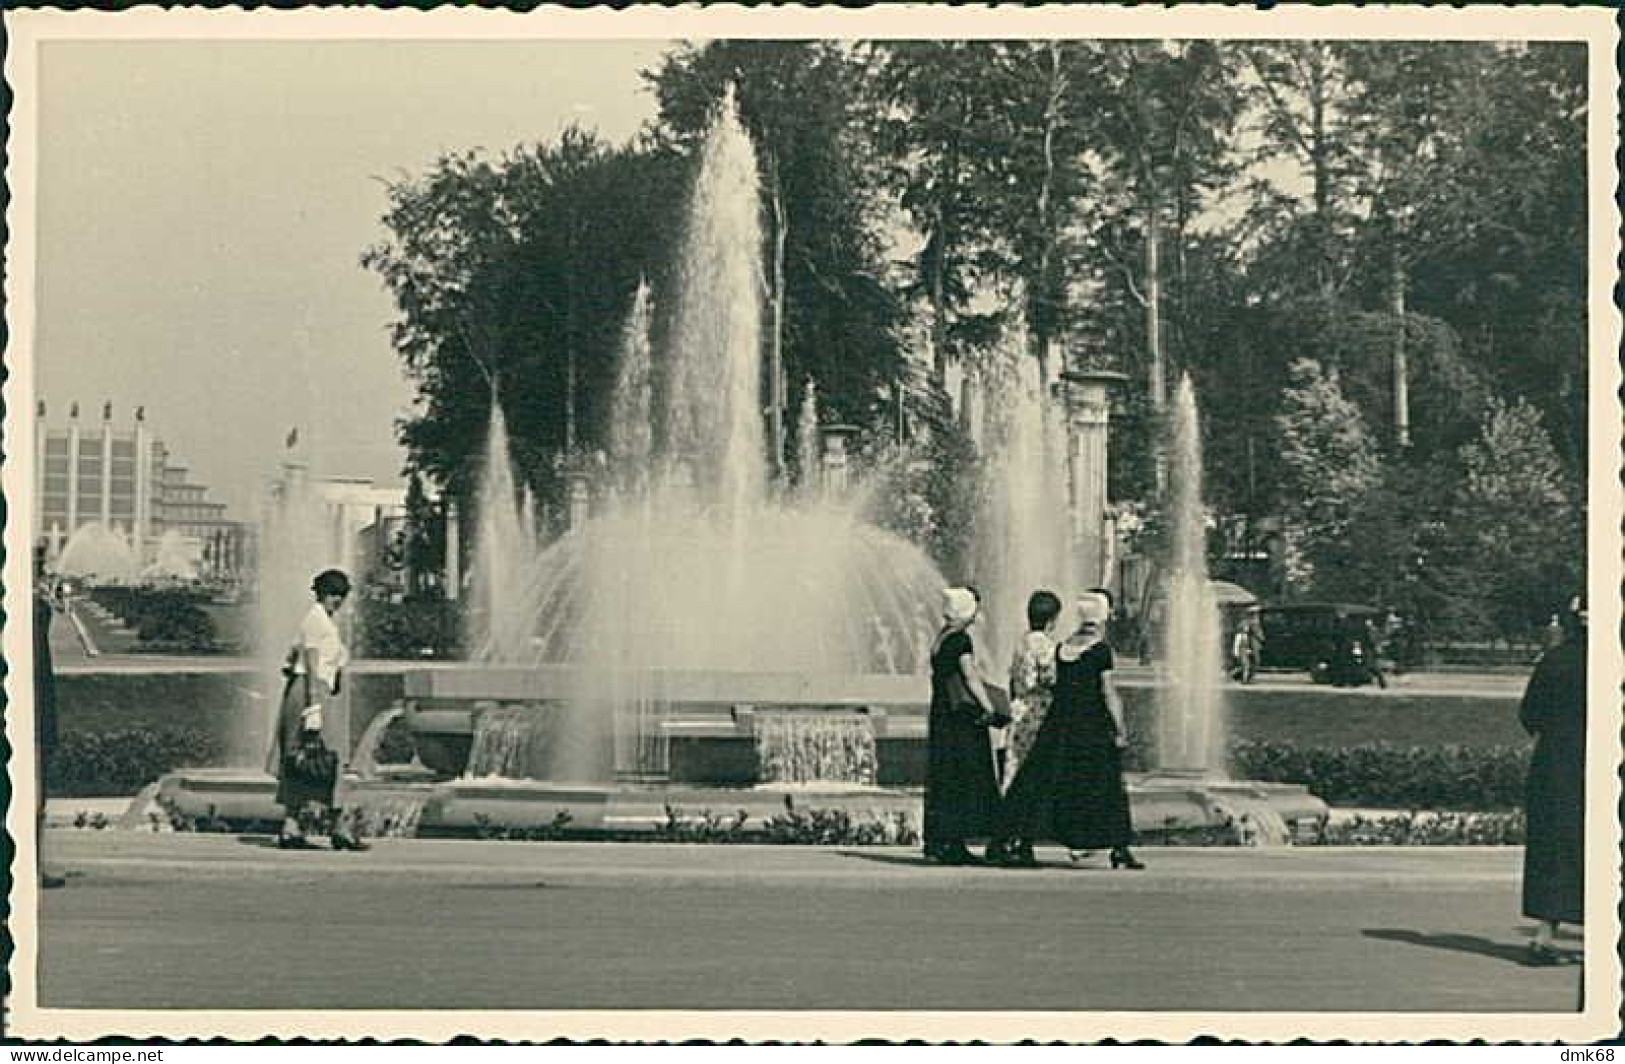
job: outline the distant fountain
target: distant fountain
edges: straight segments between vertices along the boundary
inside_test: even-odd
[[[1033,590],[1050,589],[1068,603],[1085,587],[1069,524],[1066,416],[1042,377],[1038,361],[1029,355],[1023,333],[1018,328],[1006,338],[1005,374],[992,382],[987,410],[996,422],[985,430],[986,469],[990,480],[978,515],[976,572],[984,597],[990,661],[1001,672],[1026,630],[1026,602]]]
[[[1221,682],[1222,656],[1220,614],[1206,567],[1206,533],[1202,492],[1202,456],[1198,413],[1192,381],[1185,375],[1175,393],[1168,450],[1168,514],[1171,536],[1166,599],[1167,621],[1159,664],[1157,762],[1160,770],[1221,777],[1227,768]]]
[[[69,536],[56,561],[56,571],[65,576],[91,578],[100,583],[128,584],[136,581],[139,575],[138,562],[126,538],[113,528],[100,522],[92,522],[81,526]]]
[[[198,577],[197,554],[194,546],[186,542],[179,532],[168,528],[159,539],[154,562],[142,571],[142,578],[192,580]]]
[[[576,666],[557,709],[532,716],[548,753],[543,773],[528,754],[526,773],[554,781],[585,782],[658,775],[664,758],[662,672],[792,672],[808,676],[918,672],[926,659],[942,577],[918,548],[861,520],[854,491],[843,498],[770,490],[762,416],[761,228],[755,152],[728,93],[704,143],[690,202],[671,339],[658,392],[651,384],[648,287],[634,297],[626,328],[609,442],[618,491],[603,493],[586,524],[542,549],[515,538],[511,462],[495,413],[480,504],[476,607],[485,619],[471,646],[476,660],[494,664]],[[505,774],[514,771],[483,757],[469,771]],[[483,713],[491,727],[512,728],[511,718]],[[488,745],[477,721],[473,746]]]

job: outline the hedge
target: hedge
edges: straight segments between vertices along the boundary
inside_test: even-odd
[[[70,733],[64,736],[45,764],[47,793],[55,797],[127,796],[176,768],[219,764],[225,751],[219,739],[195,727],[170,726],[163,727],[118,729],[99,733]]]
[[[1258,781],[1299,783],[1331,805],[1416,810],[1510,810],[1523,806],[1528,758],[1526,749],[1510,747],[1477,748],[1458,745],[1430,746],[1399,746],[1377,743],[1335,748],[1302,747],[1272,742],[1239,742],[1231,745],[1232,775]]]

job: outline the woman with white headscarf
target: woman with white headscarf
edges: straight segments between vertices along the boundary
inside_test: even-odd
[[[1004,797],[988,855],[1005,865],[1035,866],[1031,843],[1049,838],[1070,848],[1075,859],[1082,851],[1109,850],[1112,869],[1144,869],[1129,847],[1134,836],[1120,759],[1128,740],[1121,700],[1112,683],[1113,653],[1103,634],[1111,609],[1105,596],[1089,592],[1077,602],[1077,630],[1057,647],[1055,681],[1050,708],[1027,755]]]
[[[988,728],[994,717],[994,706],[977,665],[973,641],[968,630],[979,613],[976,595],[966,587],[947,588],[943,598],[943,626],[933,644],[930,657],[932,696],[928,725],[923,835],[926,858],[946,864],[968,864],[976,861],[965,845],[967,839],[988,837],[1000,799]]]

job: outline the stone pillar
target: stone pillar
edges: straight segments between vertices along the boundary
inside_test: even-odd
[[[584,528],[590,515],[590,494],[589,477],[585,471],[578,469],[567,473],[568,495],[568,526],[571,532],[578,532]]]
[[[102,424],[101,445],[100,519],[104,525],[110,526],[112,521],[111,472],[113,453],[113,434],[109,408],[104,408],[104,419]],[[136,555],[137,566],[144,565],[144,560],[140,555]]]
[[[70,539],[77,530],[79,522],[79,475],[80,429],[77,418],[78,412],[76,403],[70,411],[70,420],[68,446],[67,505],[67,534]]]
[[[847,442],[858,430],[855,426],[840,424],[820,426],[821,444],[821,484],[826,497],[839,498],[845,495],[849,484],[849,456]]]
[[[34,479],[32,537],[34,544],[42,542],[45,534],[44,517],[44,494],[47,444],[46,415],[46,406],[43,400],[37,402],[34,426]]]
[[[146,542],[151,532],[150,526],[152,481],[151,473],[152,459],[152,448],[142,415],[138,412],[135,428],[135,441],[134,448],[135,508],[132,537],[132,548],[138,558],[145,558]]]
[[[460,596],[461,573],[460,568],[460,538],[457,506],[454,500],[445,500],[445,536],[444,595],[447,600],[456,601]]]
[[[1072,534],[1081,577],[1086,585],[1103,585],[1110,574],[1105,570],[1109,554],[1116,553],[1107,547],[1107,486],[1109,403],[1111,385],[1127,380],[1123,375],[1110,372],[1063,371],[1058,386],[1068,419],[1069,510],[1072,518]]]

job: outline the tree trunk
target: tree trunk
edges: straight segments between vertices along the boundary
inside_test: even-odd
[[[1161,292],[1160,240],[1155,190],[1147,196],[1145,223],[1145,301],[1148,364],[1149,368],[1148,390],[1153,411],[1160,416],[1166,407],[1166,375],[1162,338],[1160,305]]]
[[[1038,364],[1041,387],[1047,387],[1051,379],[1051,358],[1055,328],[1053,303],[1056,294],[1051,289],[1055,239],[1052,204],[1057,166],[1055,158],[1055,139],[1066,86],[1061,67],[1061,55],[1058,43],[1052,42],[1048,50],[1050,83],[1045,109],[1042,147],[1044,166],[1036,203],[1036,225],[1039,242],[1038,257],[1029,295],[1030,342]]]
[[[1396,446],[1402,450],[1410,446],[1410,422],[1408,404],[1408,372],[1406,342],[1406,297],[1407,273],[1404,259],[1397,249],[1392,256],[1392,310],[1395,320],[1395,328],[1392,357],[1394,420]]]

